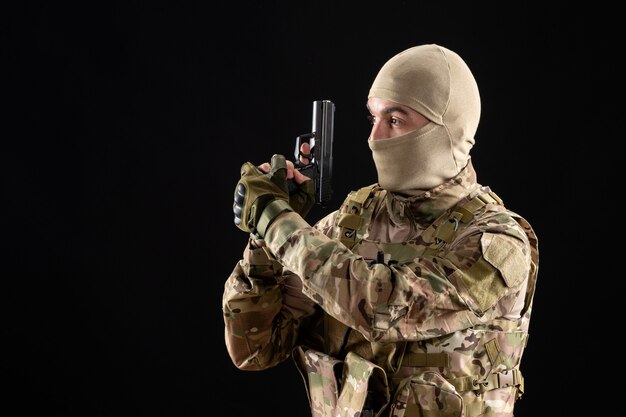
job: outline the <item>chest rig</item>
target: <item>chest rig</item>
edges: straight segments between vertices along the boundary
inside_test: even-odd
[[[454,207],[444,212],[429,225],[420,235],[418,240],[412,240],[404,242],[375,242],[381,246],[399,254],[392,260],[401,263],[419,256],[431,256],[435,253],[441,251],[445,245],[451,242],[459,231],[469,224],[476,214],[488,204],[503,205],[502,200],[491,190],[477,190]],[[347,247],[354,250],[357,246],[371,241],[367,239],[369,223],[375,211],[386,197],[387,191],[381,188],[375,183],[350,193],[345,200],[337,219],[336,238]],[[392,250],[394,246],[410,247],[412,249],[400,249]]]
[[[480,214],[487,210],[502,210],[503,202],[494,192],[485,187],[476,190],[460,200],[457,205],[443,212],[417,236],[410,236],[408,240],[387,242],[371,239],[369,227],[373,217],[384,204],[387,192],[375,183],[350,193],[346,198],[337,217],[334,237],[354,252],[373,262],[390,264],[396,262],[401,264],[417,258],[431,258],[445,253],[449,244]],[[524,381],[518,366],[522,348],[517,355],[507,355],[501,349],[499,339],[495,338],[486,342],[482,348],[492,364],[492,371],[486,375],[475,374],[451,376],[444,369],[445,380],[464,396],[466,416],[475,416],[485,411],[485,404],[481,397],[482,393],[499,388],[507,387],[516,388],[516,398],[521,397],[524,389]],[[397,367],[389,377],[390,388],[399,388],[401,378],[408,377],[414,372],[408,368],[418,369],[449,368],[451,357],[444,351],[436,352],[418,342],[406,342],[400,349],[379,347],[374,343],[367,343],[371,347],[362,349],[363,354],[371,348],[370,359],[379,364],[395,362]],[[341,357],[354,346],[359,346],[359,336],[330,317],[327,336],[331,352]],[[528,309],[523,315],[529,314],[534,291],[534,270],[529,287],[527,303]],[[519,337],[521,347],[526,345],[527,332],[516,333],[512,330],[509,338]],[[526,228],[526,221],[518,217],[519,222]],[[394,356],[394,361],[389,357],[382,359],[383,354]]]

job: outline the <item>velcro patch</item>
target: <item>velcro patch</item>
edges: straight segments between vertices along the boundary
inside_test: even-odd
[[[520,284],[528,274],[529,270],[529,264],[526,257],[519,246],[512,242],[513,238],[509,238],[496,234],[484,233],[480,243],[483,245],[483,258],[497,269],[501,274],[505,282],[508,287],[514,287]]]
[[[480,315],[496,304],[506,291],[505,283],[497,269],[481,256],[475,264],[461,275],[462,279],[467,291],[475,303],[474,307]]]

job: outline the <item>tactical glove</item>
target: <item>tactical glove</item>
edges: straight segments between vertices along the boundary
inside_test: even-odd
[[[249,162],[244,163],[241,168],[241,177],[235,189],[233,209],[235,225],[243,231],[252,233],[256,238],[263,238],[268,226],[281,212],[293,210],[289,203],[289,196],[286,178],[287,174],[287,168],[286,161],[283,155],[272,155],[270,172],[266,174]]]
[[[303,217],[305,217],[313,206],[315,202],[315,184],[313,180],[309,179],[300,184],[293,183],[295,190],[291,191],[289,195],[289,204],[293,209],[296,212]]]

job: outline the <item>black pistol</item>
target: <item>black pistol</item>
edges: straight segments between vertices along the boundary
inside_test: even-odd
[[[294,155],[295,159],[294,164],[296,169],[313,180],[315,184],[315,195],[316,203],[324,207],[331,198],[332,194],[331,179],[332,181],[333,149],[334,115],[335,107],[334,102],[327,100],[313,101],[312,132],[300,135],[296,139]],[[288,182],[289,193],[296,191],[297,185],[291,178]],[[308,143],[310,147],[310,154],[304,154],[301,151],[301,144]],[[309,164],[303,164],[299,161],[301,156],[309,160]]]

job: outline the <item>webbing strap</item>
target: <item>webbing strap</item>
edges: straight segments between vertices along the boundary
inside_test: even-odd
[[[470,417],[479,416],[483,415],[485,405],[484,401],[475,401],[473,402],[464,404],[465,413],[465,417]],[[488,417],[488,415],[484,415],[483,417]]]
[[[369,199],[376,184],[372,184],[372,185],[359,189],[352,197],[348,199],[346,212],[340,214],[337,223],[339,227],[339,239],[346,247],[351,248],[356,244],[358,236],[358,231],[363,223],[362,211]]]
[[[496,204],[503,205],[503,201],[495,192],[491,191],[482,192],[477,195],[471,200],[463,206],[472,213],[474,213],[487,204]]]
[[[435,238],[438,242],[442,241],[447,243],[451,242],[459,227],[459,223],[463,218],[463,213],[455,210],[451,212],[447,220],[441,223],[437,228],[435,234]]]
[[[413,404],[406,404],[406,407],[404,413],[405,416],[418,417],[455,417],[459,415],[457,411],[449,411],[437,409],[423,409],[420,405],[412,403]]]
[[[450,359],[449,355],[445,352],[426,353],[422,352],[406,352],[402,360],[402,366],[417,367],[444,367],[448,368],[450,364]]]
[[[260,237],[264,237],[267,228],[274,218],[284,211],[293,211],[293,208],[289,205],[287,201],[279,199],[275,199],[266,205],[257,223],[256,228],[257,233]]]
[[[455,387],[458,392],[473,391],[489,391],[494,389],[514,386],[518,388],[521,394],[523,393],[524,381],[521,371],[517,369],[510,370],[489,374],[486,378],[480,379],[476,376],[468,376],[455,378],[447,380]]]
[[[497,338],[495,338],[485,343],[485,349],[490,360],[492,364],[493,368],[497,368],[501,364],[504,362],[504,354],[500,348]]]
[[[445,213],[438,219],[434,223],[436,230],[434,235],[436,244],[441,244],[441,242],[450,243],[458,231],[460,223],[466,224],[470,222],[478,211],[488,204],[503,204],[501,199],[492,191],[487,191],[478,194],[466,203],[461,206],[455,207],[449,214]]]

